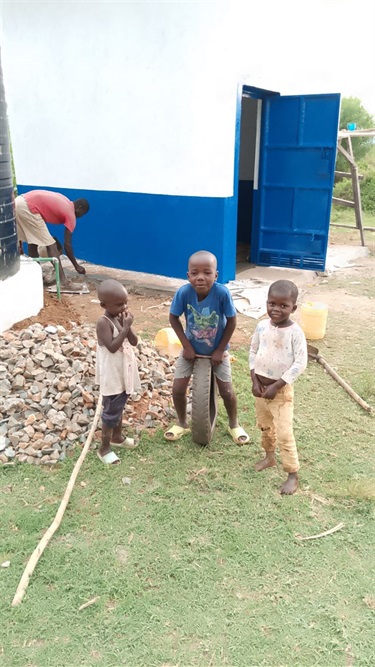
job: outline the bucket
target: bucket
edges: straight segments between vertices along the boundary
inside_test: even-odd
[[[181,342],[180,341],[172,328],[163,328],[157,332],[154,341],[155,346],[158,351],[162,354],[168,356],[174,357],[178,357],[182,348]]]
[[[300,312],[300,323],[301,327],[304,332],[307,339],[314,340],[322,339],[325,335],[328,312],[328,305],[322,302],[306,302],[302,304]]]

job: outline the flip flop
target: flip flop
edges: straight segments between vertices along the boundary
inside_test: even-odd
[[[173,425],[172,427],[167,430],[164,434],[164,438],[169,441],[176,441],[183,437],[186,434],[190,432],[190,428],[184,428],[178,425]],[[172,437],[168,437],[168,434],[172,434]]]
[[[97,451],[97,455],[101,462],[108,465],[109,464],[116,464],[120,463],[120,459],[117,456],[113,451],[109,451],[108,453],[103,456],[101,456]]]
[[[133,438],[126,437],[123,442],[119,443],[111,443],[112,447],[124,448],[129,450],[131,449],[135,449],[138,445]]]
[[[233,428],[228,427],[228,432],[231,436],[233,440],[236,444],[241,446],[242,445],[247,444],[250,440],[249,436],[248,435],[242,427],[238,426]],[[240,440],[241,437],[247,439],[244,439]]]

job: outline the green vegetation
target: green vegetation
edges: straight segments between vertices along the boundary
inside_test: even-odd
[[[239,398],[241,423],[249,429],[253,444],[240,448],[234,445],[226,434],[226,422],[222,408],[213,442],[207,449],[195,446],[188,437],[174,444],[165,442],[161,433],[144,432],[138,450],[122,454],[122,465],[106,469],[92,453],[85,462],[61,526],[38,565],[23,603],[13,610],[10,605],[26,562],[55,513],[78,453],[53,471],[22,465],[1,469],[0,504],[2,535],[0,562],[11,560],[10,568],[0,570],[0,653],[3,667],[77,667],[81,666],[120,667],[200,666],[205,667],[313,667],[374,666],[374,499],[375,495],[373,431],[373,416],[366,413],[313,361],[296,387],[296,414],[295,427],[301,460],[301,487],[294,497],[281,497],[276,490],[285,476],[280,467],[256,474],[252,467],[260,454],[247,366],[247,350],[237,350],[233,370]],[[326,338],[318,348],[365,399],[374,404],[374,381],[370,371],[375,343],[373,331],[344,314],[330,313]],[[319,534],[343,521],[344,529],[325,538],[301,542],[297,537]],[[79,606],[96,596],[98,601],[80,612]],[[131,477],[131,485],[123,485],[122,477]]]
[[[362,208],[364,212],[375,213],[375,145],[372,145],[364,159],[358,163],[359,172],[365,177],[360,182]],[[336,182],[334,189],[334,196],[337,197],[353,201],[353,196],[352,183],[351,179],[344,178]],[[359,139],[356,139],[352,141],[354,146]],[[343,170],[348,171],[348,165],[347,163]],[[351,213],[354,220],[354,212]]]
[[[347,124],[352,122],[356,123],[358,129],[372,129],[375,125],[375,119],[363,106],[360,99],[355,97],[349,97],[341,99],[341,108],[339,125],[339,129],[347,129]],[[363,160],[373,146],[372,138],[358,137],[353,140],[353,150],[356,161]],[[339,155],[337,160],[336,169],[340,171],[347,171],[348,164],[343,156]]]

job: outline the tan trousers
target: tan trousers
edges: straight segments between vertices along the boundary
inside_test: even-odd
[[[255,398],[255,402],[257,425],[260,429],[262,433],[262,447],[266,452],[271,453],[275,451],[276,447],[279,447],[283,468],[287,473],[296,473],[299,469],[299,464],[298,455],[293,430],[294,389],[292,385],[285,385],[277,394],[273,400],[260,398]]]

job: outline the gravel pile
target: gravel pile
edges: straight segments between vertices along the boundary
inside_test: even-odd
[[[92,423],[98,398],[98,387],[94,384],[95,376],[96,339],[94,325],[80,325],[69,331],[60,325],[55,327],[35,324],[19,332],[5,332],[0,338],[0,464],[16,461],[39,465],[55,463],[64,459],[67,450],[76,444],[85,442]],[[135,349],[142,386],[142,393],[132,395],[124,412],[124,424],[128,431],[136,434],[145,428],[154,428],[167,425],[174,416],[171,397],[174,365],[174,359],[161,356],[152,346],[140,341]],[[101,437],[98,431],[95,438]]]

